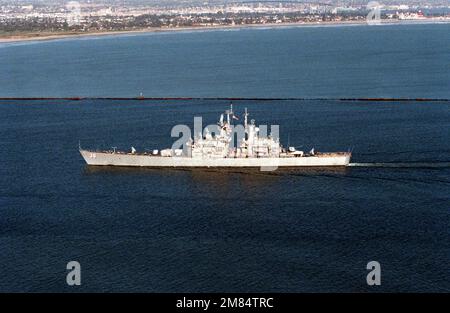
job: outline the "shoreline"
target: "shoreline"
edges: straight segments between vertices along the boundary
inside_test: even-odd
[[[0,43],[11,43],[41,41],[48,41],[73,38],[74,39],[90,37],[97,37],[114,36],[140,34],[151,33],[164,33],[190,31],[229,30],[234,30],[256,28],[298,27],[308,27],[315,26],[319,27],[334,26],[354,26],[369,25],[366,20],[362,20],[358,21],[342,21],[320,22],[281,23],[256,24],[240,25],[197,26],[185,27],[148,28],[136,30],[114,31],[79,33],[45,33],[41,37],[39,33],[35,33],[19,35],[15,35],[4,37],[0,37]],[[394,25],[421,24],[450,24],[450,19],[443,20],[441,19],[431,20],[384,20],[379,24],[373,26]]]

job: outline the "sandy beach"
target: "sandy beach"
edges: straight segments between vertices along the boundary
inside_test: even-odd
[[[104,36],[111,36],[133,34],[167,32],[190,31],[221,30],[226,30],[254,28],[294,27],[331,26],[337,26],[368,25],[366,20],[359,21],[347,21],[292,23],[249,24],[249,25],[233,25],[228,26],[224,25],[212,26],[206,26],[159,28],[148,28],[136,30],[118,31],[95,32],[83,33],[32,33],[16,35],[0,36],[0,43],[7,43],[29,41],[44,41],[71,38],[93,37]],[[428,20],[383,20],[379,25],[408,24],[423,24],[450,23],[450,19],[430,19]]]
[[[345,21],[341,22],[319,22],[297,23],[281,23],[259,24],[224,26],[226,25],[211,26],[177,27],[167,28],[147,28],[138,30],[116,31],[99,32],[79,33],[34,33],[6,36],[0,37],[0,43],[18,42],[27,41],[44,41],[61,39],[86,37],[109,36],[132,34],[149,33],[187,31],[195,31],[233,29],[262,28],[283,27],[319,26],[356,25],[362,25],[366,24],[366,21]]]

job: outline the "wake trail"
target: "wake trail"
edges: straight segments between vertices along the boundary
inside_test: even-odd
[[[375,162],[373,163],[351,163],[347,166],[354,167],[362,167],[383,168],[414,168],[418,169],[423,168],[450,168],[450,162]]]

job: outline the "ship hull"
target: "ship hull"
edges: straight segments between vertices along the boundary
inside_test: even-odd
[[[215,168],[260,168],[269,170],[281,167],[327,167],[346,166],[350,163],[351,153],[323,153],[319,155],[298,157],[274,158],[203,158],[177,157],[167,157],[137,154],[98,152],[83,150],[79,151],[88,165],[99,166],[116,166],[139,167],[156,167],[181,168],[185,167],[190,168],[198,167]]]

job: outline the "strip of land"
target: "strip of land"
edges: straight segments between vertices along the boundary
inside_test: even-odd
[[[105,36],[149,33],[163,32],[186,31],[217,30],[234,30],[250,28],[263,28],[286,27],[317,26],[361,25],[367,25],[367,21],[333,21],[331,22],[312,22],[290,23],[279,23],[253,24],[229,26],[222,25],[216,26],[175,27],[148,28],[136,30],[116,31],[94,32],[48,32],[26,33],[6,33],[0,34],[0,43],[18,42],[27,41],[42,41],[72,38],[74,38]],[[386,24],[425,24],[446,23],[450,23],[450,19],[446,20],[430,20],[410,21],[388,20],[382,20],[381,25]]]
[[[312,97],[306,98],[301,97],[279,98],[231,97],[146,97],[140,96],[138,97],[0,97],[0,101],[44,101],[42,100],[51,101],[72,101],[95,100],[109,100],[132,101],[138,100],[159,101],[184,101],[188,100],[207,101],[328,101],[351,102],[450,102],[450,98],[369,98],[327,98],[322,97],[316,98]]]

